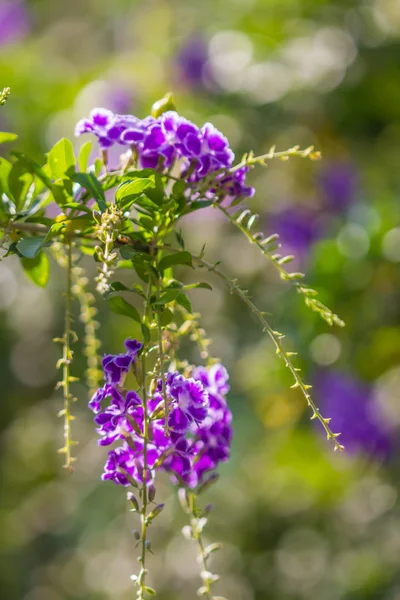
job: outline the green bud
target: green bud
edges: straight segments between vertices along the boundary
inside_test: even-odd
[[[159,504],[151,511],[147,517],[147,521],[150,522],[157,516],[160,514],[163,509],[165,505],[163,504]]]
[[[174,98],[172,92],[168,92],[163,98],[155,102],[152,107],[151,111],[151,115],[155,118],[157,118],[165,112],[170,111],[175,111],[176,107],[174,102]]]
[[[127,494],[127,498],[130,503],[131,501],[132,506],[135,511],[139,511],[139,503],[136,497],[132,492],[128,492]]]
[[[95,221],[99,224],[101,224],[101,213],[99,211],[95,210],[93,210],[93,217]]]

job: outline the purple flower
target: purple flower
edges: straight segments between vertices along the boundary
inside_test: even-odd
[[[128,373],[130,365],[131,365],[134,359],[132,355],[126,354],[116,355],[107,355],[103,358],[102,363],[103,368],[106,382],[113,385],[121,385],[125,376]]]
[[[344,212],[351,204],[355,198],[357,190],[357,173],[353,164],[343,161],[338,162],[334,162],[324,167],[320,173],[319,177],[319,181],[324,200],[329,209],[338,212]]]
[[[162,381],[158,380],[155,393],[148,397],[145,405],[136,391],[123,389],[121,385],[128,369],[142,348],[142,343],[129,339],[124,342],[127,353],[118,355],[106,355],[103,360],[105,385],[96,392],[88,405],[96,414],[94,420],[97,426],[97,432],[100,436],[99,445],[106,446],[118,441],[119,446],[109,451],[103,478],[127,486],[131,477],[139,484],[144,482],[143,434],[146,416],[148,435],[147,444],[146,483],[153,482],[156,467],[167,471],[177,480],[193,487],[201,483],[207,473],[216,469],[219,463],[228,460],[232,434],[231,423],[232,415],[226,403],[225,395],[229,390],[227,370],[219,363],[207,369],[203,367],[195,369],[193,378],[187,378],[177,372],[171,372],[166,375],[165,390],[169,408],[169,433],[165,431],[164,399],[162,393]]]
[[[131,128],[136,125],[139,120],[135,117],[131,115],[118,115],[107,109],[103,108],[95,108],[91,111],[89,119],[81,119],[77,124],[75,128],[75,135],[79,136],[85,133],[91,133],[96,136],[102,149],[110,148],[114,143],[121,143],[121,139],[126,129]]]
[[[135,420],[141,430],[144,415],[140,397],[133,391],[128,391],[125,398],[116,388],[111,388],[111,401],[108,407],[102,412],[96,415],[94,420],[98,427],[97,432],[102,436],[99,441],[99,445],[109,445],[118,438],[124,439],[126,433],[132,432],[133,428],[127,416],[128,415]]]
[[[173,400],[169,414],[168,424],[171,430],[178,433],[185,433],[193,422],[197,424],[201,423],[207,417],[208,401],[208,394],[201,383],[193,379],[186,379],[177,373],[168,379],[167,393]]]
[[[136,356],[141,350],[143,348],[143,344],[137,340],[135,339],[127,339],[124,343],[126,350],[127,348],[127,353],[132,356]]]
[[[279,234],[283,248],[286,253],[293,253],[301,258],[307,254],[311,246],[321,235],[321,222],[319,219],[319,215],[316,211],[305,206],[295,205],[283,210],[277,214],[272,216],[269,228]]]
[[[143,483],[144,477],[143,442],[137,442],[137,449],[134,450],[125,442],[119,447],[109,452],[102,477],[103,480],[111,480],[115,483],[127,486],[130,484],[125,472],[138,483]],[[148,444],[147,449],[147,466],[146,481],[149,485],[154,479],[154,465],[160,454],[159,450],[152,444]]]
[[[251,197],[254,193],[254,189],[246,184],[246,178],[249,168],[245,167],[231,171],[234,159],[234,155],[225,136],[209,122],[201,128],[173,111],[168,111],[156,119],[150,116],[140,120],[132,115],[117,115],[106,109],[96,108],[90,113],[90,118],[79,121],[75,131],[76,135],[90,132],[98,138],[100,146],[105,149],[115,144],[129,145],[136,154],[140,168],[167,169],[176,164],[180,170],[180,176],[189,183],[194,184],[201,182],[205,177],[211,178],[206,189],[191,189],[191,199],[201,200],[215,197],[230,202],[240,197]]]
[[[377,404],[374,399],[371,388],[365,383],[342,373],[333,371],[320,371],[315,378],[315,389],[320,401],[322,413],[331,418],[330,425],[333,431],[341,433],[340,441],[350,453],[363,453],[381,459],[389,459],[393,449],[393,435],[389,424],[385,422]]]
[[[30,20],[27,9],[24,2],[16,0],[8,1],[0,1],[0,46],[2,46],[21,40],[29,33],[30,27]]]
[[[196,88],[204,86],[205,81],[208,73],[208,50],[207,45],[202,37],[197,34],[187,39],[180,49],[176,57],[176,61],[181,78],[188,86]]]

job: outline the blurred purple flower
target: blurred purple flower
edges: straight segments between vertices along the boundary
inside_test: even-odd
[[[371,387],[357,379],[336,371],[329,371],[320,370],[315,379],[315,389],[320,401],[321,412],[327,417],[331,418],[330,425],[333,431],[341,433],[340,441],[350,453],[362,453],[380,459],[389,459],[393,449],[393,436],[391,427],[385,421],[377,403],[374,399]]]
[[[127,88],[122,85],[118,84],[114,84],[111,82],[108,90],[105,95],[105,104],[111,108],[111,110],[117,113],[122,114],[128,113],[132,109],[133,99],[133,94]]]
[[[208,76],[207,71],[209,70],[208,59],[208,49],[207,44],[200,34],[193,34],[191,37],[187,38],[179,50],[176,57],[176,62],[181,80],[189,87],[195,88],[199,88],[203,87]]]
[[[0,47],[20,40],[28,35],[30,28],[30,20],[28,12],[24,2],[17,0],[0,0]]]
[[[308,252],[310,247],[322,234],[322,226],[318,212],[305,206],[294,205],[272,216],[268,228],[271,233],[278,233],[280,237],[280,242],[285,253],[293,253],[296,257],[303,258]]]
[[[319,183],[322,193],[324,202],[330,210],[337,212],[345,211],[354,200],[357,189],[357,173],[354,166],[350,162],[338,161],[327,165],[322,169],[319,175]]]

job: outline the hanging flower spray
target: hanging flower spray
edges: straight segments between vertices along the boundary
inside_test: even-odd
[[[90,133],[97,138],[101,157],[89,164],[92,142],[86,141],[76,157],[71,141],[62,138],[49,152],[43,167],[22,153],[13,153],[11,160],[1,159],[1,193],[0,216],[3,256],[18,255],[26,274],[39,285],[46,286],[49,270],[48,254],[50,250],[66,273],[65,330],[57,340],[62,346],[59,387],[63,392],[64,447],[65,469],[73,470],[73,385],[77,379],[73,374],[73,345],[76,336],[72,328],[73,299],[78,299],[85,330],[84,351],[88,361],[87,377],[99,446],[109,448],[102,478],[127,488],[128,505],[139,515],[139,527],[133,531],[139,547],[139,569],[132,577],[139,600],[156,594],[148,583],[148,554],[152,552],[150,529],[165,507],[157,492],[157,474],[164,470],[175,485],[189,524],[183,528],[183,535],[197,545],[201,582],[197,595],[212,600],[222,599],[212,592],[218,577],[210,569],[210,557],[220,544],[204,545],[203,532],[211,506],[200,508],[198,498],[217,478],[218,464],[228,460],[232,435],[232,415],[227,402],[229,376],[224,366],[210,354],[209,341],[193,310],[186,291],[195,287],[212,289],[203,281],[188,285],[175,276],[176,266],[211,272],[247,305],[273,343],[277,353],[293,377],[292,388],[299,388],[310,408],[311,418],[319,420],[335,450],[343,450],[327,419],[320,412],[294,360],[295,353],[285,348],[284,335],[274,329],[264,312],[258,309],[238,281],[225,273],[219,263],[208,262],[204,249],[196,253],[187,249],[178,225],[184,216],[212,205],[273,264],[281,278],[293,287],[311,310],[315,311],[330,325],[344,326],[342,321],[318,299],[316,291],[305,284],[303,274],[286,269],[293,257],[279,255],[279,237],[255,231],[256,216],[249,208],[234,209],[255,194],[246,181],[249,170],[276,158],[286,160],[291,157],[318,159],[319,155],[312,147],[302,150],[296,147],[278,153],[273,146],[268,153],[257,157],[251,151],[237,162],[226,138],[210,122],[199,127],[176,112],[170,93],[143,119],[98,108],[76,125],[76,135]],[[127,339],[122,354],[104,356],[100,367],[95,300],[83,267],[78,262],[82,253],[92,256],[98,268],[94,286],[110,310],[134,320],[141,333],[139,340]],[[186,336],[198,345],[203,365],[190,365],[181,355],[181,342]],[[108,167],[108,149],[117,144],[123,146],[119,166],[115,170]],[[117,280],[118,269],[130,269],[133,278],[129,287]],[[50,202],[56,202],[61,214],[50,220],[45,209]],[[125,298],[136,295],[140,309]],[[3,90],[1,103],[5,102],[10,90]],[[0,134],[8,141],[14,134]]]

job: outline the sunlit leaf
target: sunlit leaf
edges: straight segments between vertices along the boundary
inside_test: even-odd
[[[47,285],[49,278],[50,267],[48,258],[45,252],[41,252],[33,258],[22,258],[21,261],[25,274],[37,285],[41,287],[45,287]]]
[[[63,177],[70,168],[75,166],[76,162],[73,147],[71,141],[66,138],[63,138],[55,144],[48,154],[48,161],[53,177],[56,179]]]

